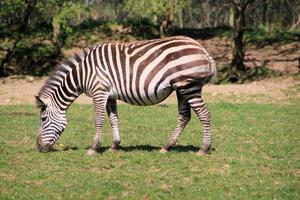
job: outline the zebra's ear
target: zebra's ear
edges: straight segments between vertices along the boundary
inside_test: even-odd
[[[37,96],[35,96],[36,104],[38,108],[45,108],[46,106],[46,104]]]

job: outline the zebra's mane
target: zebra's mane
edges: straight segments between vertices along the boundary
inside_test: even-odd
[[[66,59],[57,65],[56,66],[49,76],[49,77],[45,83],[40,90],[37,97],[40,98],[49,90],[49,87],[56,85],[58,80],[60,80],[61,83],[65,78],[72,70],[74,68],[92,51],[95,47],[94,45],[93,47],[89,47],[84,49],[79,52],[76,53],[72,56],[67,59]],[[56,81],[56,84],[54,84],[54,81]]]

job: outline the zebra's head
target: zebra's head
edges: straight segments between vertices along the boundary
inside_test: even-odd
[[[36,96],[36,103],[37,105],[40,109],[40,126],[39,131],[36,142],[37,147],[40,152],[46,152],[53,151],[53,146],[67,125],[66,114],[59,109],[58,109],[50,103],[45,102],[41,98]]]

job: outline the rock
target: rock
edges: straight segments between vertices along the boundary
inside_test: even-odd
[[[26,76],[26,80],[29,82],[33,82],[34,80],[35,79],[31,76]]]

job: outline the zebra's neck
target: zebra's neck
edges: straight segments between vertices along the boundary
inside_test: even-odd
[[[76,55],[58,66],[51,76],[49,78],[40,91],[39,96],[45,103],[54,107],[63,112],[65,112],[68,108],[78,97],[84,90],[81,78],[80,73],[81,66],[84,59],[90,49],[88,49],[81,53]]]
[[[51,105],[52,108],[56,108],[61,111],[66,111],[70,105],[74,102],[81,93],[79,88],[75,87],[75,88],[70,84],[68,84],[71,80],[73,78],[71,73],[67,75],[65,76],[67,77],[57,77],[56,80],[52,78],[52,79],[45,83],[51,87],[44,88],[46,89],[40,94],[40,98],[48,105]]]

